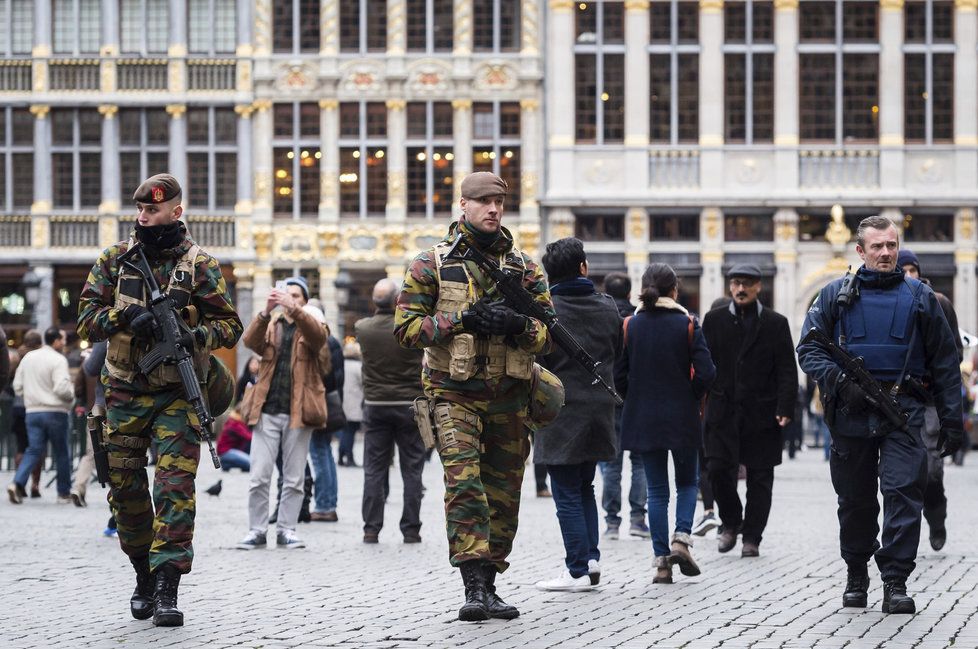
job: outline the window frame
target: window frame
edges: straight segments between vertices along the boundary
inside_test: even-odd
[[[121,127],[122,111],[138,111],[139,119],[139,142],[134,144],[123,142],[121,128],[117,132],[117,152],[120,157],[120,204],[125,205],[131,198],[132,192],[136,188],[126,188],[122,182],[123,173],[122,154],[137,154],[139,158],[139,170],[137,176],[141,179],[150,177],[150,170],[148,166],[149,155],[162,153],[168,155],[170,148],[169,143],[151,143],[148,136],[149,132],[149,122],[148,111],[157,110],[163,111],[163,107],[122,107],[114,119],[118,120]]]
[[[921,43],[908,43],[904,40],[902,47],[904,70],[906,70],[907,55],[923,55],[925,59],[924,67],[925,71],[925,135],[923,140],[916,139],[908,140],[906,136],[907,128],[906,111],[904,111],[903,130],[905,141],[911,144],[934,145],[933,129],[934,121],[933,115],[934,103],[934,91],[933,87],[934,73],[934,54],[951,55],[952,59],[952,85],[954,78],[954,58],[957,48],[952,36],[951,42],[934,42],[933,30],[934,14],[934,0],[923,0],[925,7],[925,41]],[[953,117],[954,103],[952,98],[951,138],[947,139],[940,139],[938,143],[952,143],[954,139]],[[904,94],[903,101],[906,102],[907,94],[906,82],[904,78]]]
[[[358,136],[345,135],[341,133],[337,141],[337,147],[341,154],[344,149],[356,148],[359,152],[358,165],[358,209],[357,218],[364,220],[371,218],[383,218],[386,214],[386,207],[384,213],[371,213],[369,209],[368,150],[373,149],[383,149],[386,159],[389,155],[390,150],[389,141],[389,133],[383,137],[368,134],[368,103],[383,103],[364,99],[342,104],[358,104]],[[342,210],[342,194],[338,201],[340,216],[353,214]],[[385,162],[385,189],[387,185],[386,177],[389,172],[389,168]],[[390,200],[390,194],[388,190],[385,199],[385,206]],[[385,111],[389,119],[390,110],[385,107]]]
[[[52,205],[53,211],[70,211],[77,212],[90,209],[97,209],[101,201],[101,181],[98,201],[93,205],[82,205],[81,200],[81,187],[82,183],[81,164],[81,155],[95,153],[99,155],[100,170],[101,175],[101,156],[104,155],[100,137],[98,142],[82,143],[81,138],[81,111],[97,111],[93,108],[60,107],[52,110],[63,111],[72,114],[72,144],[55,143],[52,130],[50,134],[50,146],[49,151],[52,158],[51,189]],[[72,203],[71,207],[57,206],[57,201],[53,163],[54,155],[70,153],[72,157]],[[104,118],[96,112],[100,126],[100,133],[104,131]],[[53,119],[53,114],[49,113],[48,119]]]
[[[83,0],[69,0],[71,4],[71,23],[79,27],[72,31],[71,41],[71,48],[60,50],[57,41],[57,3],[51,3],[51,44],[54,54],[78,57],[83,56],[98,56],[102,45],[101,30],[102,15],[100,2],[95,2],[97,21],[99,25],[99,34],[96,47],[92,50],[83,50],[81,46],[81,9]]]
[[[34,9],[34,4],[32,0],[0,0],[0,14],[4,17],[0,24],[6,25],[2,28],[6,36],[5,48],[0,51],[0,56],[7,58],[28,57],[32,56],[33,43],[34,39],[33,31]],[[29,31],[30,36],[29,41],[30,44],[26,51],[14,52],[14,45],[16,29],[14,23],[14,3],[21,4],[27,8],[27,12],[30,18],[31,28]]]
[[[339,41],[339,50],[340,54],[382,54],[386,52],[387,48],[388,33],[387,14],[388,9],[387,0],[383,0],[384,4],[383,20],[385,29],[384,38],[385,43],[384,47],[378,48],[369,46],[370,23],[370,0],[357,0],[358,14],[358,44],[356,48],[344,48],[341,39]]]
[[[473,42],[473,52],[477,53],[492,54],[507,54],[520,52],[522,47],[522,22],[523,10],[521,0],[492,0],[492,44],[491,48],[476,47]],[[511,48],[503,48],[501,43],[502,39],[502,2],[508,2],[513,3],[516,9],[517,20],[516,21],[517,30],[515,47]],[[479,0],[483,2],[486,0]]]
[[[142,57],[167,55],[170,40],[169,35],[169,22],[170,8],[168,0],[162,0],[161,4],[164,8],[166,25],[164,41],[161,49],[152,49],[148,47],[147,39],[137,32],[136,41],[139,45],[135,48],[127,48],[126,35],[130,33],[125,23],[125,6],[127,1],[137,3],[139,17],[138,24],[143,25],[153,24],[149,14],[149,4],[152,0],[120,0],[118,4],[119,41],[120,53],[124,55],[133,55]]]
[[[13,156],[19,154],[31,154],[31,175],[33,180],[33,161],[36,154],[32,131],[30,143],[17,144],[15,140],[13,131],[14,127],[13,115],[15,111],[28,111],[27,106],[18,106],[9,105],[0,107],[0,111],[4,112],[4,129],[0,134],[0,163],[4,168],[4,182],[0,189],[0,213],[12,214],[19,210],[30,211],[30,203],[22,207],[14,204],[14,185],[15,181]],[[31,202],[33,202],[33,181],[30,190]],[[34,123],[33,118],[30,123]]]
[[[191,56],[199,56],[212,57],[235,54],[237,50],[237,27],[238,19],[237,2],[232,0],[230,4],[234,17],[234,25],[232,31],[232,46],[229,50],[217,49],[216,44],[216,32],[212,33],[208,40],[208,46],[207,50],[194,49],[191,43],[191,26],[193,19],[192,2],[187,2],[187,41],[188,51]],[[204,0],[207,4],[205,24],[217,25],[217,3],[221,0]]]
[[[322,174],[323,157],[321,128],[315,137],[302,135],[301,124],[302,115],[301,108],[303,104],[311,104],[314,102],[293,101],[291,102],[276,102],[272,106],[287,104],[292,105],[292,134],[287,138],[276,136],[273,129],[273,134],[271,142],[273,166],[270,181],[274,193],[276,184],[275,175],[275,150],[289,148],[293,154],[291,159],[292,165],[292,182],[291,186],[292,194],[292,211],[291,220],[295,221],[305,218],[318,218],[318,214],[303,216],[302,205],[301,152],[303,148],[314,149],[318,154],[317,161],[319,182],[316,186],[319,194],[317,204],[322,202],[321,180]],[[289,218],[282,213],[276,213],[274,205],[275,198],[273,194],[272,203],[272,218],[283,222]]]
[[[303,3],[309,0],[273,0],[272,5],[271,28],[272,54],[283,56],[316,55],[321,51],[323,38],[318,9],[316,13],[315,29],[318,37],[315,49],[302,49],[302,31]],[[291,4],[291,24],[290,28],[291,48],[288,50],[276,49],[276,33],[275,2],[287,2]]]
[[[745,115],[744,130],[745,136],[743,142],[737,140],[731,144],[748,146],[755,144],[754,129],[754,55],[759,54],[768,54],[776,57],[776,46],[774,42],[754,42],[754,2],[763,2],[768,3],[769,0],[741,0],[745,6],[745,43],[728,43],[725,38],[722,48],[724,56],[732,54],[744,56],[745,100]],[[726,107],[726,92],[724,92],[724,130],[726,131],[727,122]],[[772,93],[776,109],[777,88],[774,86]],[[759,140],[765,144],[773,142],[773,132],[772,138]],[[724,138],[726,143],[730,144],[727,140],[725,131]],[[727,7],[726,2],[724,6],[725,12]],[[726,20],[726,12],[723,19]]]
[[[520,107],[520,133],[516,136],[503,136],[501,127],[502,121],[502,104],[515,104],[518,108],[520,103],[495,100],[474,102],[472,113],[472,155],[474,156],[477,149],[491,149],[492,172],[501,177],[501,163],[504,149],[515,149],[519,152],[516,156],[517,171],[516,178],[520,180],[522,172],[522,111]],[[490,137],[477,137],[474,121],[476,113],[474,104],[487,104],[492,106],[492,133]],[[507,208],[518,210],[522,200],[521,187],[514,188],[510,187],[510,196],[516,194],[517,200],[507,205]]]
[[[452,174],[452,188],[447,210],[450,215],[456,190],[454,179],[455,168],[454,163],[454,124],[452,124],[452,134],[448,136],[444,135],[434,135],[434,103],[449,103],[436,100],[415,101],[408,104],[424,104],[426,115],[424,137],[407,134],[404,141],[405,153],[411,148],[424,148],[425,157],[425,193],[428,198],[425,202],[424,219],[432,220],[444,212],[435,212],[433,197],[435,181],[434,154],[436,148],[450,150],[445,156],[452,155],[449,161],[453,163]],[[411,212],[410,200],[406,214],[410,217],[420,215],[420,211]],[[410,157],[406,155],[406,173],[410,173],[411,162]]]
[[[206,109],[208,117],[208,142],[204,144],[187,141],[185,153],[186,162],[188,173],[192,173],[190,166],[190,154],[207,153],[208,177],[208,199],[206,207],[192,203],[189,194],[189,182],[185,199],[188,204],[196,213],[203,212],[210,215],[219,214],[231,214],[238,199],[237,192],[237,187],[235,183],[235,198],[229,207],[217,207],[217,154],[233,153],[237,164],[238,149],[237,142],[231,143],[217,143],[216,110],[220,109],[233,111],[233,106],[221,105],[189,106],[187,111]],[[235,126],[240,118],[235,113]]]
[[[579,43],[576,24],[574,28],[574,45],[572,54],[575,62],[575,85],[576,87],[577,59],[579,55],[594,56],[595,74],[595,136],[594,141],[580,138],[578,134],[578,116],[576,108],[577,91],[575,87],[575,143],[580,144],[602,145],[607,144],[622,144],[624,140],[624,131],[622,140],[611,139],[606,142],[605,133],[605,103],[602,99],[605,90],[605,55],[620,55],[622,59],[622,80],[624,89],[627,76],[625,70],[626,43],[604,43],[604,36],[604,0],[594,2],[595,14],[595,38],[593,42],[587,43]]]
[[[646,55],[649,59],[651,69],[651,56],[656,55],[660,56],[668,55],[670,63],[670,134],[669,141],[665,142],[651,137],[651,110],[650,108],[649,125],[650,143],[662,145],[675,146],[690,143],[679,141],[679,55],[696,55],[697,67],[702,50],[700,42],[702,36],[697,29],[697,43],[688,43],[680,42],[679,33],[679,12],[678,5],[682,2],[693,4],[690,0],[651,0],[658,4],[670,4],[670,38],[669,43],[654,43],[650,41],[647,47]],[[698,95],[697,102],[697,108],[703,98]],[[699,128],[697,124],[697,144],[699,137]],[[649,99],[651,109],[651,97]],[[697,1],[697,10],[699,5]]]
[[[409,37],[407,33],[407,23],[405,22],[406,51],[409,53],[431,55],[441,53],[449,53],[454,50],[456,34],[454,28],[454,14],[451,18],[450,23],[452,30],[451,46],[447,48],[435,46],[435,22],[434,18],[435,14],[435,0],[424,0],[425,4],[425,48],[423,49],[412,47],[409,42]],[[405,2],[405,11],[409,10]]]

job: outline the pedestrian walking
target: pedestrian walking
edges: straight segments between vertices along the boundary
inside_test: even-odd
[[[131,615],[140,620],[152,616],[155,626],[182,626],[183,614],[178,608],[177,595],[181,576],[191,571],[196,498],[194,484],[203,430],[189,401],[175,365],[163,363],[147,374],[138,365],[155,344],[159,324],[148,306],[148,294],[140,277],[120,265],[118,257],[139,245],[159,285],[182,315],[190,332],[185,342],[193,351],[193,363],[198,379],[209,383],[229,378],[212,370],[211,349],[234,347],[243,330],[216,259],[207,254],[189,235],[181,217],[182,188],[173,176],[159,173],[143,182],[132,195],[137,207],[137,220],[130,238],[105,249],[93,267],[79,298],[78,335],[92,343],[109,341],[100,380],[105,388],[106,414],[102,438],[108,453],[110,487],[109,502],[117,524],[120,544],[136,571],[137,585],[130,602]],[[152,499],[145,469],[147,450],[154,442],[158,450]]]
[[[883,613],[915,613],[915,601],[908,595],[906,582],[915,567],[927,478],[927,449],[922,437],[927,399],[932,397],[940,423],[938,447],[942,457],[953,454],[964,442],[961,402],[961,381],[955,338],[933,289],[905,274],[898,264],[899,233],[891,221],[880,215],[862,219],[856,233],[856,252],[864,262],[855,274],[829,283],[819,293],[806,316],[804,332],[814,328],[851,355],[861,357],[871,379],[899,409],[904,419],[898,426],[883,414],[879,399],[868,400],[869,382],[863,385],[832,357],[823,344],[803,341],[797,348],[801,368],[818,383],[832,440],[830,467],[833,487],[837,493],[841,556],[847,565],[847,581],[842,600],[846,607],[866,607],[868,599],[868,561],[874,556],[884,583],[882,609]],[[882,545],[878,539],[879,491],[883,497]],[[932,381],[928,390],[923,387],[924,376]]]
[[[341,433],[347,423],[344,412],[343,395],[346,380],[342,344],[334,337],[329,334],[325,351],[329,357],[329,370],[323,376],[327,414],[327,418],[324,426],[313,431],[310,448],[310,455],[315,476],[314,488],[315,510],[311,513],[310,520],[318,522],[337,522],[338,483],[336,467],[331,445],[333,435]]]
[[[338,449],[338,465],[356,467],[360,465],[355,461],[353,452],[356,434],[360,429],[363,418],[363,398],[362,361],[360,345],[356,342],[349,342],[343,346],[344,366],[343,403],[343,412],[346,420],[346,424],[340,434],[340,441]]]
[[[462,246],[472,246],[500,262],[504,269],[522,278],[522,285],[544,309],[552,309],[545,276],[530,257],[515,247],[512,234],[501,225],[508,188],[505,181],[490,172],[477,172],[464,178],[460,186],[462,216],[451,225],[444,240],[419,254],[410,264],[397,302],[395,335],[402,346],[424,349],[423,386],[430,402],[446,487],[445,505],[451,565],[460,569],[467,599],[458,614],[461,621],[478,621],[491,617],[511,618],[520,614],[495,594],[495,575],[506,570],[518,522],[520,489],[528,447],[525,430],[529,412],[534,355],[549,352],[550,336],[544,323],[486,299],[498,296],[498,291],[482,270],[446,255],[460,235]]]
[[[104,412],[105,402],[104,388],[99,379],[102,367],[105,362],[108,345],[107,341],[99,341],[90,347],[88,355],[83,357],[81,371],[76,379],[76,385],[84,385],[84,399],[80,402],[87,415],[97,404]],[[79,462],[70,496],[76,507],[87,507],[87,487],[95,470],[94,445],[89,442],[86,446],[86,452]]]
[[[738,534],[742,534],[742,557],[757,557],[771,508],[775,467],[782,462],[783,430],[794,416],[798,379],[789,325],[784,316],[762,305],[758,298],[762,286],[760,269],[752,264],[736,264],[727,274],[732,301],[728,306],[712,310],[704,317],[703,330],[718,375],[708,395],[705,414],[705,456],[722,526],[718,539],[718,551],[727,553],[736,545]],[[746,466],[746,503],[742,504],[737,489],[739,465]]]
[[[9,355],[10,361],[10,381],[9,388],[10,394],[14,395],[11,410],[12,417],[11,430],[15,438],[16,446],[14,461],[15,472],[22,462],[29,445],[26,422],[26,411],[23,397],[15,394],[13,390],[12,381],[20,362],[28,352],[40,348],[43,344],[42,332],[32,329],[25,332],[21,345]],[[40,484],[41,474],[46,458],[46,446],[31,475],[30,498],[41,498]],[[27,490],[25,486],[19,490],[20,496],[27,498]]]

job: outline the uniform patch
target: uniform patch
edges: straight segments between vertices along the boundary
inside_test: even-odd
[[[156,186],[152,188],[152,198],[153,202],[158,203],[163,202],[164,198],[164,188],[161,186]]]

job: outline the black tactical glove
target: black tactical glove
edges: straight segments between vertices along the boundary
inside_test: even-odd
[[[518,313],[508,306],[502,305],[492,307],[490,318],[490,335],[516,335],[524,332],[527,325],[527,317]]]
[[[480,335],[490,335],[491,319],[491,311],[484,301],[479,300],[468,309],[462,312],[461,317],[463,330],[469,333]]]
[[[207,335],[205,327],[201,326],[192,329],[183,331],[179,340],[180,344],[192,353],[196,350],[203,349],[207,342]]]
[[[840,400],[845,410],[851,415],[857,415],[866,411],[868,404],[867,399],[868,395],[860,386],[846,376],[847,375],[841,374],[836,385],[836,394]]]
[[[953,455],[961,449],[964,443],[965,437],[965,432],[960,424],[952,423],[950,424],[942,424],[939,434],[937,448],[942,458]]]
[[[127,324],[130,331],[138,338],[151,338],[153,329],[157,326],[156,318],[148,309],[143,306],[131,304],[122,311],[122,318]]]

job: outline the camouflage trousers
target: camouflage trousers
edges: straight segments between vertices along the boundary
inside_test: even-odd
[[[109,455],[110,471],[109,505],[116,520],[121,548],[132,559],[148,556],[152,572],[169,563],[182,574],[191,571],[196,498],[194,481],[200,456],[199,422],[191,405],[182,398],[182,389],[146,394],[139,394],[106,387],[106,446]],[[152,499],[150,495],[146,468],[146,452],[151,443],[155,443],[157,452]]]
[[[466,561],[478,559],[493,563],[501,573],[509,566],[507,560],[517,530],[521,488],[525,463],[529,453],[529,445],[524,422],[527,415],[526,390],[520,390],[519,394],[487,401],[445,402],[446,393],[436,396],[436,425],[439,453],[444,473],[446,523],[451,565],[456,567]]]

